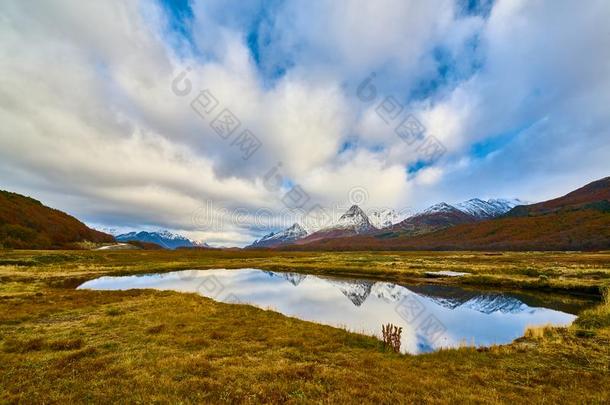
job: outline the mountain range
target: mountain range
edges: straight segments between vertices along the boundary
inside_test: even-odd
[[[376,232],[348,237],[328,238],[305,244],[282,245],[281,249],[296,250],[601,250],[610,248],[610,176],[584,186],[564,196],[540,203],[519,205],[515,206],[505,213],[499,213],[505,208],[475,218],[474,212],[461,205],[438,204],[400,223]],[[497,207],[506,207],[518,202],[509,202],[505,206],[503,201]],[[469,204],[470,209],[480,204]],[[482,215],[485,210],[476,211]]]
[[[478,199],[473,199],[454,205],[450,205],[444,202],[432,206],[412,216],[401,216],[394,210],[389,209],[377,210],[371,210],[368,214],[356,204],[352,206],[333,224],[308,234],[304,228],[297,223],[286,229],[278,232],[273,232],[252,243],[248,248],[278,247],[295,244],[300,245],[306,245],[313,242],[350,237],[360,235],[382,235],[386,237],[396,234],[409,235],[418,235],[464,223],[470,223],[497,217],[506,213],[514,207],[523,202],[519,200],[495,199],[485,201]]]
[[[452,205],[442,202],[410,216],[402,215],[393,210],[378,210],[367,213],[359,206],[353,205],[334,224],[309,233],[297,222],[285,230],[268,234],[252,243],[248,248],[294,250],[601,250],[610,248],[610,176],[584,186],[561,197],[531,205],[519,200],[492,199],[488,200],[474,199]],[[46,206],[34,199],[6,191],[0,191],[0,248],[35,249],[79,248],[78,242],[92,242],[98,245],[119,242],[141,243],[140,248],[153,248],[157,245],[167,249],[188,248],[210,248],[206,245],[168,231],[150,232],[132,232],[114,236],[90,228],[72,216]]]
[[[133,241],[156,244],[166,249],[174,249],[188,247],[210,247],[205,243],[201,243],[187,238],[181,235],[170,232],[164,229],[163,231],[153,232],[142,231],[138,232],[132,232],[119,235],[114,238],[120,242],[133,242]]]

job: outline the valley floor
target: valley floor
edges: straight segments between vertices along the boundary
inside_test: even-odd
[[[610,253],[498,253],[408,252],[342,253],[239,251],[4,251],[0,253],[0,403],[132,402],[233,403],[323,402],[362,403],[456,402],[541,403],[608,403],[610,399],[610,303],[602,298],[610,284]],[[538,328],[512,344],[484,349],[464,348],[417,356],[393,354],[385,350],[377,339],[303,321],[244,305],[223,304],[192,294],[151,291],[102,292],[74,290],[81,282],[105,275],[146,273],[198,268],[240,268],[244,267],[385,279],[400,282],[446,282],[548,293],[549,299],[562,300],[569,306],[586,296],[598,300],[594,307],[583,311],[571,328]],[[473,276],[449,280],[425,279],[425,272],[441,270],[470,272]]]

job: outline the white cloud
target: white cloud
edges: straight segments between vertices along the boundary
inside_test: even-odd
[[[3,1],[0,31],[0,187],[32,195],[88,221],[114,227],[167,228],[222,245],[245,244],[261,233],[293,219],[282,214],[281,195],[265,188],[263,177],[279,161],[287,181],[301,185],[315,202],[331,207],[349,202],[349,193],[354,187],[366,190],[368,207],[401,207],[485,195],[520,197],[532,201],[608,174],[610,85],[609,4],[602,0],[578,4],[566,1],[553,3],[498,0],[488,16],[462,16],[452,0],[408,1],[288,2],[262,12],[263,1],[232,6],[220,1],[193,1],[193,49],[181,35],[169,32],[170,18],[157,2],[82,2],[65,0],[53,2]],[[420,158],[374,113],[375,105],[360,102],[354,88],[372,71],[377,72],[376,87],[380,96],[396,96],[448,149],[447,155],[434,166],[407,177],[407,167]],[[206,88],[263,142],[261,149],[247,162],[237,147],[219,137],[188,105],[199,90]],[[470,157],[471,146],[492,136],[521,129],[511,142],[485,158]],[[173,79],[188,67],[193,91],[187,98],[174,95],[170,87]],[[258,24],[258,62],[248,45],[248,31]],[[441,78],[435,52],[444,48],[450,72]],[[424,83],[440,80],[429,93],[412,100],[410,96]],[[196,215],[209,200],[215,204],[203,221]],[[244,211],[237,220],[226,215],[238,207]],[[264,208],[267,226],[258,226]]]

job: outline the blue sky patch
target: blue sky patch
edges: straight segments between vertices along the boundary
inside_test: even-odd
[[[192,41],[192,36],[189,27],[193,17],[193,12],[189,0],[159,0],[160,3],[167,15],[169,20],[170,29],[175,32]]]
[[[416,173],[429,165],[426,161],[422,160],[419,160],[407,166],[406,170],[408,175],[412,175]]]
[[[498,135],[489,137],[480,142],[473,144],[470,149],[470,156],[481,159],[496,151],[504,148],[516,139],[522,131],[530,127],[530,125],[525,125]]]

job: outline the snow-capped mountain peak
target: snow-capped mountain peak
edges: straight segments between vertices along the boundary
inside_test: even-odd
[[[443,202],[436,204],[424,210],[421,214],[431,214],[443,212],[451,212],[456,210],[456,208],[455,207],[444,202]]]
[[[156,232],[153,232],[164,238],[171,240],[180,240],[187,239],[186,237],[171,232],[167,230],[160,230]]]
[[[293,225],[281,231],[277,232],[272,232],[266,235],[252,243],[251,247],[270,247],[292,242],[303,238],[307,236],[307,232],[299,223],[294,223]]]
[[[505,213],[509,211],[513,208],[519,205],[525,205],[529,204],[528,202],[518,199],[514,198],[516,199],[489,199],[488,202],[489,203],[497,207],[503,211],[505,211],[502,213]]]
[[[295,222],[292,226],[286,229],[282,232],[279,234],[286,237],[295,238],[299,238],[303,237],[307,235],[307,231],[299,224]]]
[[[368,217],[373,226],[379,229],[385,228],[399,223],[409,217],[412,213],[400,213],[393,209],[387,208],[382,208],[380,209],[373,209],[368,212]]]
[[[493,207],[488,203],[478,198],[474,198],[454,205],[461,211],[476,217],[491,216],[493,212]]]
[[[333,229],[350,229],[356,231],[357,233],[369,231],[375,228],[364,211],[357,205],[352,205],[339,219],[336,224],[331,227]]]
[[[372,288],[375,283],[368,281],[347,281],[335,279],[327,279],[328,282],[336,287],[356,306],[361,306],[366,300],[370,294]]]
[[[478,198],[474,198],[455,205],[456,208],[463,212],[480,219],[484,219],[493,218],[504,214],[514,207],[523,204],[523,202],[517,199],[490,199],[485,201]]]
[[[279,277],[284,279],[289,282],[294,286],[298,286],[301,282],[307,278],[307,275],[298,273],[280,272],[265,271],[265,273],[269,275],[271,277]]]

